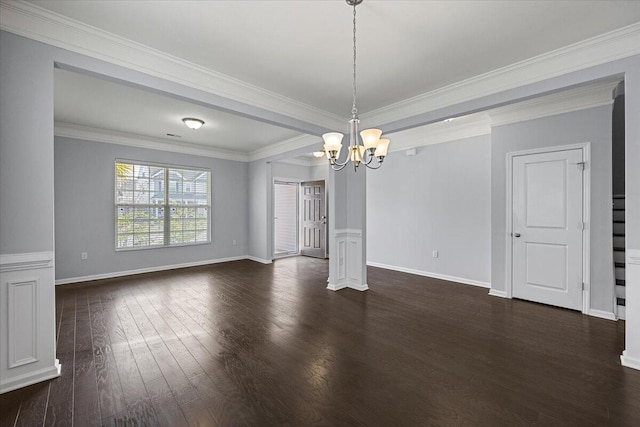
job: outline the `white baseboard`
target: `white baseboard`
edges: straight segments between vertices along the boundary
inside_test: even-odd
[[[370,266],[412,274],[454,282],[487,288],[491,287],[490,283],[472,279],[464,278],[419,270],[373,262],[368,261],[366,265]]]
[[[61,366],[58,359],[55,359],[54,366],[45,368],[34,372],[30,372],[13,378],[7,381],[0,380],[0,394],[8,392],[44,381],[59,377],[61,373]]]
[[[355,284],[351,285],[347,285],[348,288],[360,291],[365,291],[369,289],[368,285],[366,284]]]
[[[612,312],[594,309],[590,309],[587,313],[588,315],[605,319],[610,320],[616,321],[618,320],[615,314]]]
[[[507,293],[508,292],[500,290],[494,289],[490,289],[489,294],[491,296],[493,296],[503,298],[508,298]]]
[[[328,289],[333,291],[337,291],[345,288],[348,286],[345,284],[334,284],[328,283],[327,288]]]
[[[640,370],[640,359],[638,358],[633,358],[627,355],[627,351],[625,349],[620,357],[622,366],[623,366],[635,369]]]
[[[178,264],[158,266],[146,268],[108,273],[55,280],[55,284],[60,285],[106,279],[126,276],[147,273],[183,268],[200,266],[247,259],[252,259],[245,255],[241,256],[231,257],[209,260],[198,261]]]
[[[271,259],[264,259],[252,256],[247,256],[242,258],[247,259],[264,264],[270,264],[274,261]]]

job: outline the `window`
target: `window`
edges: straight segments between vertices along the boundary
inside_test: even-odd
[[[116,250],[197,244],[210,242],[210,170],[184,168],[116,161],[115,166],[115,204],[116,226]]]

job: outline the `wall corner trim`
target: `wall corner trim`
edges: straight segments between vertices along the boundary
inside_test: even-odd
[[[54,264],[54,253],[50,250],[45,252],[39,252],[14,254],[0,255],[0,272],[4,273],[12,271],[28,270],[46,268],[52,268]]]
[[[640,358],[633,358],[628,355],[626,350],[624,350],[622,355],[620,357],[622,366],[634,369],[640,370]]]
[[[604,319],[615,321],[619,320],[618,319],[614,313],[612,312],[595,309],[590,308],[587,313],[588,315]]]
[[[494,289],[490,289],[488,294],[491,296],[493,296],[503,298],[508,298],[507,293],[506,291]]]

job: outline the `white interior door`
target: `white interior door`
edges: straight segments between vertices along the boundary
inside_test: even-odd
[[[307,256],[326,258],[326,209],[325,180],[301,182],[302,203],[301,220],[302,235],[301,238],[301,254]]]
[[[512,166],[512,289],[513,297],[578,310],[582,310],[583,256],[583,153],[582,148],[536,154],[514,156]]]

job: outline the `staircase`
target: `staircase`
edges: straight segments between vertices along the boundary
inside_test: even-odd
[[[625,319],[625,228],[625,195],[613,195],[613,255],[615,275],[615,290],[618,318]]]

